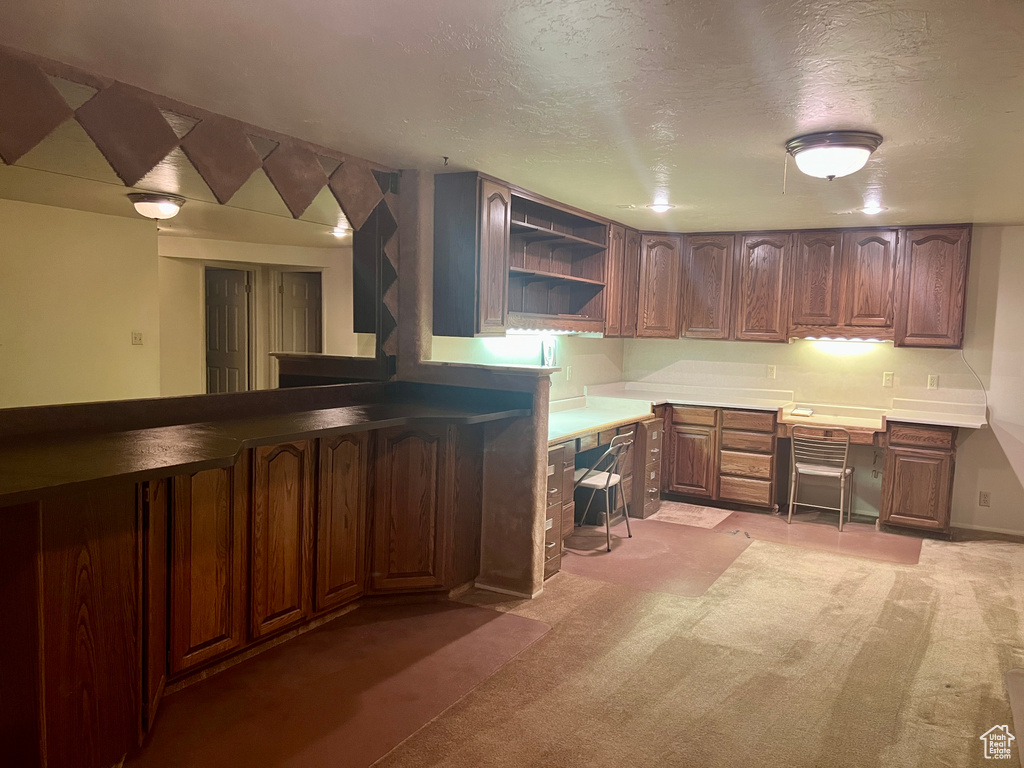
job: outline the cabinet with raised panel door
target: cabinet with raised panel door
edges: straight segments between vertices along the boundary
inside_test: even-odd
[[[633,338],[637,337],[638,323],[639,277],[640,270],[641,236],[638,231],[626,228],[625,234],[622,304],[621,335],[628,338]]]
[[[682,303],[680,335],[687,338],[727,339],[731,336],[733,273],[735,257],[735,237],[731,235],[692,235],[685,239],[681,284]]]
[[[841,232],[833,231],[797,232],[792,266],[791,321],[792,326],[835,326],[839,323],[843,287],[841,255]]]
[[[943,532],[949,531],[951,499],[956,449],[957,428],[906,424],[890,422],[888,426],[884,463],[880,517],[881,524]]]
[[[952,227],[908,229],[902,241],[897,293],[898,298],[895,328],[895,342],[897,346],[958,348],[962,347],[970,239],[972,233],[970,225]]]
[[[677,236],[645,234],[641,236],[637,337],[658,338],[676,338],[679,334],[679,288],[681,257],[681,238]]]
[[[606,305],[605,314],[606,323],[605,336],[616,337],[624,335],[623,323],[625,288],[625,228],[620,225],[612,225],[610,229],[609,245],[607,257],[607,285],[604,292]]]
[[[788,292],[788,277],[787,262],[791,255],[793,236],[789,233],[744,234],[740,239],[739,251],[734,282],[734,338],[738,340],[783,342],[787,340],[788,325],[786,315]]]
[[[844,283],[842,325],[851,329],[889,329],[890,334],[893,324],[894,294],[897,262],[896,251],[899,240],[898,230],[856,230],[843,232],[843,249]]]

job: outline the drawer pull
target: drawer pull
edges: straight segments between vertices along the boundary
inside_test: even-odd
[[[650,449],[650,451],[651,454],[655,454],[660,453],[660,449],[658,448],[654,448]]]
[[[547,492],[550,494],[554,494],[560,492],[561,488],[552,488]]]
[[[550,549],[556,545],[556,542],[550,542],[545,544],[546,548]]]
[[[551,530],[553,527],[554,522],[553,518],[547,518],[546,521],[545,526],[545,530]]]
[[[658,493],[660,489],[656,488],[649,488],[647,493],[653,494]]]

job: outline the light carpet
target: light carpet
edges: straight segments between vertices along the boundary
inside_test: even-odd
[[[695,768],[775,766],[790,768],[925,768],[987,765],[979,736],[994,725],[1012,723],[1002,673],[1024,665],[1024,545],[1000,542],[925,542],[918,566],[878,562],[755,540],[700,599],[657,593],[568,573],[557,574],[534,601],[512,600],[481,592],[469,593],[465,601],[549,623],[553,629],[377,764],[389,768],[520,766],[691,766]]]

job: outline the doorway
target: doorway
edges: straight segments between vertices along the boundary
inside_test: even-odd
[[[206,349],[207,393],[241,392],[251,389],[251,331],[252,325],[251,308],[252,281],[249,271],[206,267],[205,275]]]
[[[279,333],[280,351],[296,353],[321,353],[323,349],[323,327],[322,276],[320,272],[282,272],[279,288],[279,314],[280,322]]]

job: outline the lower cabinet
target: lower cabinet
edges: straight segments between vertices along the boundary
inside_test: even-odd
[[[666,488],[669,492],[710,498],[714,496],[717,477],[717,428],[713,427],[674,424],[672,428],[670,464]]]
[[[248,452],[234,467],[212,469],[174,478],[172,483],[170,545],[169,667],[171,674],[179,674],[239,648],[245,643],[245,611],[244,585],[249,483]]]
[[[307,618],[311,611],[311,572],[312,512],[314,465],[312,440],[256,448],[254,452],[251,530],[250,635],[255,639],[295,626]]]
[[[400,428],[378,432],[375,478],[373,570],[370,585],[374,592],[403,591],[442,587],[445,582],[445,568],[448,542],[449,518],[454,506],[451,452],[452,436],[446,426],[410,429]]]
[[[366,527],[369,520],[368,493],[370,433],[356,433],[320,441],[316,525],[315,611],[322,612],[341,606],[362,593],[366,570]]]
[[[881,520],[882,524],[943,532],[949,531],[952,485],[955,461],[956,428],[911,426],[894,423],[889,426],[883,473]]]

